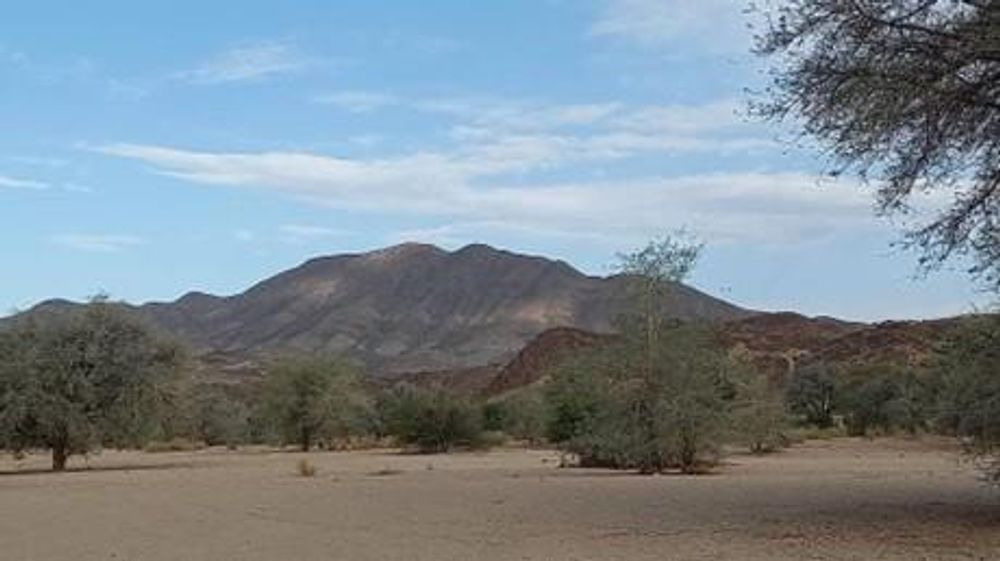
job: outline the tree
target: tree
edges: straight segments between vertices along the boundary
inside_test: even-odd
[[[1000,484],[1000,316],[995,315],[968,318],[949,338],[940,351],[935,363],[934,368],[940,389],[939,406],[939,422],[943,428],[965,439],[971,451],[983,461],[986,475],[993,483]]]
[[[748,447],[753,454],[761,454],[771,452],[787,445],[788,440],[786,435],[787,421],[787,413],[780,393],[776,391],[766,377],[745,367],[735,378],[735,396],[730,424],[737,439]]]
[[[805,423],[821,428],[831,427],[834,423],[833,415],[836,384],[835,374],[831,368],[821,363],[815,363],[802,368],[794,373],[786,393],[786,399],[791,412],[800,416]]]
[[[349,436],[369,404],[357,371],[345,361],[333,357],[312,356],[308,357],[284,358],[272,365],[267,371],[263,389],[264,413],[286,443],[296,443],[304,451],[308,451],[317,443],[327,441],[332,438]]]
[[[193,387],[193,392],[189,395],[188,412],[192,436],[210,446],[223,445],[233,447],[248,440],[250,433],[251,410],[246,403],[227,392],[225,388],[211,386],[206,384],[200,384]]]
[[[835,174],[854,171],[864,179],[877,179],[879,209],[886,214],[907,212],[915,192],[949,189],[954,195],[950,207],[908,233],[906,244],[920,249],[924,268],[936,267],[953,256],[969,253],[975,258],[970,271],[992,288],[1000,290],[1000,5],[991,0],[791,0],[767,14],[768,26],[758,38],[757,53],[774,60],[772,83],[755,107],[757,114],[773,120],[794,119],[808,136],[819,140],[832,160]]]
[[[849,434],[853,436],[866,436],[873,428],[887,431],[892,429],[898,416],[896,409],[902,394],[896,380],[900,369],[894,365],[863,364],[847,368],[842,372],[837,399],[837,408],[843,415],[845,425]]]
[[[383,395],[380,407],[388,433],[397,438],[400,444],[416,446],[422,453],[447,453],[457,446],[475,446],[480,440],[482,422],[479,409],[465,399],[455,396],[440,388],[425,389],[402,383]]]
[[[547,395],[552,413],[548,432],[569,451],[576,453],[583,464],[635,469],[647,474],[674,468],[691,473],[715,450],[724,429],[732,387],[729,381],[733,364],[710,330],[698,325],[683,325],[668,318],[674,288],[692,271],[702,248],[683,234],[657,239],[636,252],[621,256],[621,270],[630,290],[632,307],[619,319],[620,333],[615,343],[590,351],[556,370]]]
[[[35,447],[51,448],[53,471],[63,471],[71,454],[85,453],[99,446],[139,446],[153,433],[162,387],[178,371],[182,361],[181,349],[158,338],[140,322],[117,306],[102,299],[96,299],[80,310],[38,319],[26,318],[0,334],[0,445],[14,451]]]

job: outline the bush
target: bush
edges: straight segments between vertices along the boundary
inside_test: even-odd
[[[652,473],[674,468],[691,474],[716,460],[730,405],[726,400],[732,394],[732,362],[706,329],[676,326],[659,332],[652,341],[626,332],[618,344],[591,351],[556,368],[546,394],[550,412],[548,436],[566,451],[577,455],[584,466],[603,466]]]
[[[732,415],[730,420],[733,433],[738,441],[747,446],[751,452],[757,454],[768,453],[787,446],[790,442],[787,432],[787,415],[781,395],[771,387],[766,377],[748,369],[742,375],[736,385]]]
[[[478,447],[481,443],[482,422],[479,408],[464,399],[452,395],[441,389],[423,389],[404,384],[390,390],[383,396],[379,405],[384,426],[389,434],[397,439],[400,445],[416,447],[421,453],[446,453],[457,447]]]
[[[1000,393],[1000,315],[969,318],[951,335],[938,354],[934,367],[935,376],[941,388],[938,421],[941,428],[964,439],[970,453],[975,455],[987,480],[1000,485]]]
[[[144,450],[149,453],[184,452],[196,451],[201,449],[205,446],[199,442],[180,437],[176,437],[166,441],[154,441],[147,444]]]
[[[546,429],[546,407],[544,397],[540,388],[536,387],[527,387],[490,401],[483,405],[482,414],[483,430],[502,432],[514,439],[534,444],[540,443],[545,439]]]
[[[793,374],[786,392],[786,400],[789,410],[800,418],[802,423],[820,428],[827,428],[833,426],[834,422],[833,416],[836,393],[836,376],[834,370],[830,367],[820,363],[807,365]]]
[[[347,363],[339,359],[330,357],[300,357],[282,359],[269,368],[264,382],[262,412],[285,443],[296,443],[304,451],[308,451],[316,444],[330,444],[331,439],[348,437],[359,430],[359,420],[364,418],[369,405],[357,371]]]

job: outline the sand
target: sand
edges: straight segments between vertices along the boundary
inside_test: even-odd
[[[643,477],[612,472],[558,468],[558,455],[544,451],[503,450],[482,454],[411,456],[382,452],[314,453],[208,450],[190,453],[105,453],[89,459],[73,458],[70,467],[87,469],[61,474],[38,473],[49,461],[42,455],[19,462],[0,458],[0,559],[13,561],[166,560],[326,561],[411,560],[865,560],[1000,560],[1000,496],[978,482],[972,467],[960,462],[956,450],[939,440],[841,440],[803,444],[783,453],[765,457],[732,456],[716,475]],[[299,477],[295,466],[303,456],[318,468],[314,478]]]

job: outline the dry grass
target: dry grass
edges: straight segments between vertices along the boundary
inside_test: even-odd
[[[317,469],[307,458],[302,458],[296,464],[297,468],[297,472],[299,476],[304,477],[314,477],[317,473]]]

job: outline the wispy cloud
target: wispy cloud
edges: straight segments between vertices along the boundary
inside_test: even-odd
[[[152,164],[163,173],[197,183],[267,188],[320,205],[385,214],[428,216],[453,221],[513,225],[565,233],[598,231],[607,236],[629,237],[673,225],[688,224],[711,241],[734,242],[794,243],[819,239],[841,230],[873,227],[870,198],[860,185],[844,183],[821,186],[812,174],[786,173],[742,173],[704,174],[675,177],[630,177],[597,182],[538,183],[509,186],[497,178],[513,170],[533,170],[576,155],[579,147],[525,145],[481,147],[468,152],[418,154],[392,159],[346,159],[302,153],[235,154],[186,151],[162,147],[126,145],[102,148],[103,152]]]
[[[73,193],[80,193],[87,194],[92,193],[96,190],[90,186],[72,182],[62,183],[62,190]]]
[[[111,253],[120,251],[144,244],[145,240],[136,236],[124,235],[89,234],[62,234],[51,237],[54,243],[76,250],[91,252]]]
[[[20,189],[37,191],[50,189],[50,185],[44,182],[33,180],[16,178],[0,175],[0,188]]]
[[[368,112],[385,107],[400,104],[400,99],[392,95],[378,92],[356,91],[346,91],[316,96],[312,100],[317,103],[333,105],[351,112],[360,113]]]
[[[301,71],[310,65],[312,61],[289,42],[275,41],[265,41],[234,46],[205,60],[194,69],[177,74],[177,77],[193,83],[210,85],[261,80],[272,77]]]
[[[64,159],[38,156],[15,155],[11,156],[6,156],[4,159],[10,162],[29,166],[33,166],[53,168],[59,168],[67,166],[70,163]]]
[[[280,226],[279,230],[282,241],[293,243],[301,243],[343,235],[346,233],[344,230],[322,226],[298,224],[288,224]]]
[[[591,30],[592,34],[597,36],[622,38],[649,47],[696,45],[698,49],[708,52],[746,51],[750,45],[750,34],[746,26],[748,0],[603,0],[603,7]]]

